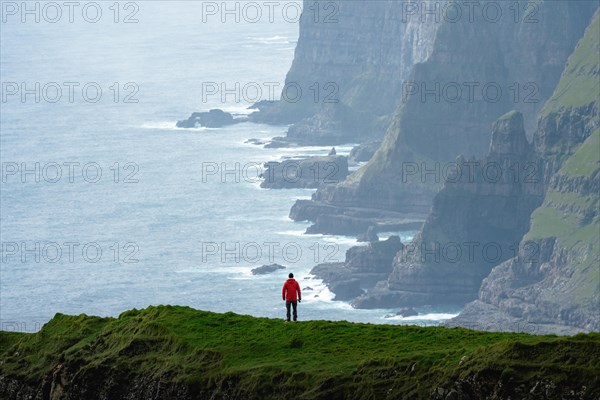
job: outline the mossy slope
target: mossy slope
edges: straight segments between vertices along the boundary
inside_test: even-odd
[[[125,312],[118,318],[57,315],[36,334],[19,334],[0,332],[0,397],[9,399],[50,398],[59,390],[66,399],[145,398],[152,392],[152,398],[205,399],[235,398],[240,399],[370,399],[431,398],[447,392],[459,382],[466,398],[505,398],[516,393],[529,393],[534,386],[550,382],[559,391],[573,390],[585,398],[597,398],[600,394],[600,384],[593,379],[599,375],[600,334],[579,335],[574,337],[538,336],[510,333],[487,333],[454,328],[354,324],[346,322],[311,321],[286,324],[279,320],[200,311],[185,307],[159,306]],[[544,398],[528,394],[525,398]]]

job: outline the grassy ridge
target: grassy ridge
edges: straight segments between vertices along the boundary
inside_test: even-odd
[[[118,318],[57,315],[36,334],[20,334],[0,332],[0,375],[15,377],[33,387],[37,387],[59,362],[81,376],[101,376],[117,371],[121,377],[144,376],[204,388],[218,394],[224,379],[235,377],[238,389],[248,398],[283,398],[291,394],[307,398],[377,399],[382,398],[428,398],[436,387],[449,387],[458,380],[485,374],[503,381],[505,386],[527,384],[544,378],[576,388],[591,384],[600,373],[597,361],[600,354],[600,334],[579,335],[574,337],[539,336],[514,333],[489,333],[457,328],[375,325],[341,322],[311,321],[286,324],[279,320],[199,311],[185,307],[159,306],[125,312]],[[600,394],[600,383],[590,389],[590,393]]]

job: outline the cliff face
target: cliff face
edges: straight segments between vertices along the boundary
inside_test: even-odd
[[[432,211],[420,232],[412,243],[396,256],[388,283],[354,301],[356,307],[386,307],[433,304],[464,303],[475,299],[482,281],[494,266],[516,254],[519,238],[529,229],[529,215],[543,200],[543,185],[538,160],[526,138],[522,113],[510,112],[496,121],[492,129],[492,138],[489,155],[481,160],[458,158],[443,188],[434,199]]]
[[[566,163],[564,167],[552,179],[543,205],[533,213],[531,229],[524,238],[520,246],[518,255],[494,268],[489,276],[482,283],[478,300],[469,304],[457,318],[449,322],[450,326],[467,326],[476,329],[508,330],[520,325],[527,325],[537,333],[560,332],[567,327],[585,331],[600,331],[600,247],[600,219],[598,194],[600,190],[600,170],[597,151],[600,145],[600,130],[597,130]]]
[[[543,204],[531,216],[531,228],[520,243],[518,255],[494,268],[481,287],[478,300],[469,304],[461,314],[448,324],[467,326],[482,329],[511,329],[520,324],[528,324],[537,332],[559,332],[567,327],[577,330],[600,330],[600,277],[599,266],[600,215],[598,194],[600,190],[600,135],[598,113],[600,86],[600,16],[598,12],[568,63],[557,89],[542,111],[539,128],[534,141],[537,153],[546,161],[544,171],[548,184]]]
[[[424,62],[415,64],[403,88],[404,92],[381,147],[368,164],[341,184],[316,192],[315,201],[341,207],[369,207],[411,213],[428,212],[434,196],[441,187],[444,179],[423,178],[424,172],[441,168],[460,154],[481,157],[485,155],[489,142],[486,132],[497,117],[513,109],[520,111],[524,116],[526,130],[531,130],[538,112],[558,82],[568,56],[588,24],[597,5],[592,2],[564,2],[542,1],[535,3],[535,23],[530,23],[529,18],[523,18],[517,22],[511,16],[511,3],[502,3],[504,17],[497,24],[478,16],[472,21],[466,18],[453,22],[442,21],[436,31],[431,53]],[[419,172],[406,177],[407,168],[413,168],[416,162]],[[518,6],[526,8],[525,1]]]
[[[285,92],[276,107],[263,115],[266,120],[294,123],[288,134],[289,140],[302,143],[323,143],[334,144],[350,141],[363,141],[370,137],[382,137],[392,114],[401,97],[402,84],[408,77],[409,71],[414,64],[425,60],[431,51],[435,31],[438,25],[434,20],[423,23],[417,18],[407,19],[403,17],[403,2],[393,0],[357,1],[347,1],[305,0],[303,13],[300,22],[300,33],[292,66],[286,78],[286,87],[301,87],[303,94],[298,101],[286,101]],[[317,86],[319,90],[315,97]]]
[[[469,305],[458,320],[482,328],[494,321],[494,329],[514,327],[520,318],[529,323],[553,324],[534,328],[555,332],[563,330],[553,325],[565,325],[581,329],[598,329],[597,301],[599,280],[597,266],[599,167],[598,140],[598,96],[600,92],[599,19],[597,14],[569,60],[556,90],[540,113],[539,127],[530,146],[524,134],[522,114],[512,112],[502,117],[494,124],[489,155],[481,162],[470,162],[473,167],[470,171],[464,159],[458,159],[463,175],[448,177],[445,186],[434,199],[432,211],[417,238],[396,257],[393,271],[387,282],[353,302],[358,307],[404,306],[409,305],[459,303],[479,298],[481,302]],[[494,306],[507,314],[504,318],[491,316]],[[530,215],[540,205],[533,215],[530,231]],[[528,231],[524,241],[518,244]]]

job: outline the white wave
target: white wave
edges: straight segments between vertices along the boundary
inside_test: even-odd
[[[355,245],[360,244],[356,238],[347,236],[334,235],[312,234],[305,234],[305,236],[318,238],[324,240],[322,241],[337,243],[335,244],[351,245]]]
[[[254,42],[262,44],[289,44],[290,40],[287,36],[283,36],[275,35],[276,36],[262,37],[248,37],[246,38]]]
[[[246,116],[258,110],[254,110],[247,108],[251,106],[251,104],[250,104],[237,103],[233,104],[229,104],[225,105],[222,109],[223,111],[228,112],[234,115],[234,117],[237,115],[242,116]]]
[[[399,316],[387,317],[389,318],[382,317],[382,319],[389,320],[412,321],[436,321],[447,320],[458,316],[458,314],[444,313],[429,313],[415,316],[405,317]]]
[[[332,304],[340,303],[342,302],[334,302],[333,300],[335,296],[323,282],[321,279],[318,279],[311,276],[311,278],[307,280],[303,280],[302,284],[303,288],[310,287],[314,290],[308,291],[304,290],[303,295],[304,293],[303,299],[308,303],[326,303],[328,307]]]
[[[416,233],[416,231],[400,231],[398,232],[378,232],[378,236],[381,241],[385,241],[385,240],[389,239],[390,236],[396,236],[400,237],[400,238],[403,243],[407,243],[412,242],[413,239]]]
[[[164,121],[160,122],[154,122],[144,123],[141,128],[148,129],[172,130],[181,129],[176,127],[176,123],[171,121]]]
[[[142,124],[141,128],[146,129],[168,130],[189,131],[215,131],[220,129],[218,128],[197,127],[193,128],[181,128],[177,127],[175,122],[165,121],[160,122],[151,122]]]
[[[288,231],[284,231],[274,232],[277,234],[285,236],[301,237],[304,236],[304,230],[286,230]]]

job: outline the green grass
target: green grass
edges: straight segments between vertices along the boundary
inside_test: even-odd
[[[101,376],[112,371],[124,376],[144,375],[219,391],[219,383],[228,377],[236,377],[238,388],[245,398],[285,398],[291,394],[307,399],[316,398],[374,399],[385,398],[428,398],[433,388],[451,384],[457,379],[486,371],[516,384],[543,377],[561,381],[569,379],[570,384],[589,384],[600,372],[596,361],[600,350],[600,334],[578,335],[574,337],[539,336],[514,333],[487,333],[458,328],[375,325],[342,322],[310,321],[287,324],[280,320],[242,316],[231,313],[217,314],[184,307],[160,306],[126,312],[117,318],[57,315],[36,334],[0,333],[0,374],[15,377],[36,387],[60,361],[76,371],[78,376]],[[600,384],[594,384],[594,393],[600,393]]]
[[[565,211],[563,211],[558,207],[571,205],[575,208],[583,209],[598,208],[599,201],[597,196],[580,197],[572,193],[565,193],[549,192],[547,195],[543,205],[534,211],[532,215],[532,223],[529,231],[524,238],[526,240],[534,240],[552,237],[556,237],[561,245],[568,248],[577,247],[597,246],[600,235],[600,216],[597,215],[589,221],[585,221],[582,216]]]
[[[577,150],[575,153],[575,157],[570,157],[564,164],[561,169],[563,174],[575,177],[579,176],[590,177],[600,169],[600,129],[596,129]]]
[[[584,106],[590,103],[599,101],[600,95],[600,80],[598,76],[598,67],[600,60],[600,13],[596,13],[593,20],[585,33],[584,37],[568,60],[567,65],[558,85],[555,90],[552,96],[547,102],[541,112],[539,116],[545,116],[552,112],[558,112],[565,107],[575,107]]]

